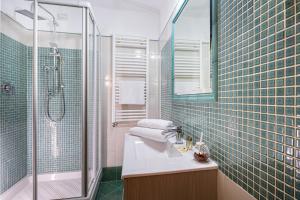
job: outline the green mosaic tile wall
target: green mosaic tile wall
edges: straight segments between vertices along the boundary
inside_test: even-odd
[[[162,118],[174,120],[178,125],[182,125],[185,133],[193,135],[196,140],[203,131],[205,141],[210,147],[213,159],[218,162],[220,170],[242,187],[257,199],[300,199],[300,74],[300,0],[220,0],[218,8],[218,16],[219,20],[218,31],[218,54],[219,58],[218,71],[219,98],[217,103],[204,103],[187,101],[179,102],[171,99],[171,44],[169,40],[162,51],[162,97],[161,101]]]
[[[14,95],[8,95],[0,92],[0,194],[5,191],[21,179],[26,176],[27,172],[27,158],[26,160],[27,150],[26,146],[27,140],[27,78],[26,74],[27,68],[26,64],[27,48],[26,46],[12,39],[1,33],[0,34],[0,84],[5,83],[10,83],[14,88]]]
[[[32,80],[31,76],[32,56],[32,47],[29,47],[11,38],[0,32],[0,84],[6,82],[11,83],[15,88],[15,95],[10,96],[0,93],[0,194],[4,192],[24,177],[31,174],[32,166],[31,152],[32,146],[31,131],[32,120],[31,95]],[[60,122],[56,124],[49,123],[44,114],[45,104],[45,76],[44,65],[51,65],[51,60],[49,56],[50,48],[39,48],[39,76],[38,85],[39,97],[38,108],[39,112],[38,121],[38,139],[37,143],[38,163],[38,173],[77,171],[81,170],[81,123],[82,94],[81,71],[81,50],[73,49],[59,49],[64,59],[63,70],[63,77],[66,107],[66,113],[64,119]],[[53,113],[57,111],[59,101],[56,101],[50,106]]]
[[[46,79],[45,66],[53,66],[53,61],[49,54],[51,52],[50,48],[38,48],[39,52],[39,59],[38,63],[39,67],[38,76],[38,90],[39,94],[38,101],[38,121],[37,152],[38,174],[58,172],[79,171],[81,168],[81,129],[82,121],[81,116],[82,102],[81,55],[81,50],[75,49],[70,49],[58,48],[63,58],[62,74],[63,78],[65,101],[65,115],[61,122],[52,123],[45,117],[45,89]],[[32,47],[28,47],[28,115],[28,133],[31,133],[32,123],[31,99],[32,75]],[[50,104],[50,111],[52,116],[56,117],[60,115],[59,112],[61,104],[61,97],[56,98],[52,98]],[[28,174],[32,173],[31,153],[27,154],[27,164]],[[32,147],[32,143],[31,134],[28,134],[27,152],[31,152]]]

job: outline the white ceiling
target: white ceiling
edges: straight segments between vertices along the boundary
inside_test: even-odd
[[[150,12],[159,14],[162,10],[163,5],[170,0],[86,0],[91,3],[93,8],[98,7],[108,8],[113,9],[121,9],[138,11],[145,12]],[[82,1],[80,0],[58,0],[56,1],[63,2],[71,2]]]

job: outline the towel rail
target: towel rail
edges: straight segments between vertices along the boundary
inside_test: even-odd
[[[112,122],[114,127],[121,123],[125,124],[134,122],[144,118],[147,118],[148,114],[148,103],[147,99],[148,93],[148,74],[149,42],[147,38],[140,37],[124,36],[113,36],[113,58],[112,62],[113,66],[113,73],[112,96]],[[144,93],[145,101],[145,105],[123,105],[119,104],[120,96],[120,82],[125,80],[136,81],[144,81],[145,83]]]

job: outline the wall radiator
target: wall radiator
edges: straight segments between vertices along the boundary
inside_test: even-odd
[[[140,37],[120,36],[113,36],[113,42],[112,46],[113,48],[112,57],[113,73],[112,96],[112,123],[113,127],[114,127],[120,124],[127,125],[137,121],[141,119],[147,118],[148,114],[148,82],[149,50],[149,40],[145,38]],[[125,105],[119,103],[120,95],[120,81],[140,81],[144,82],[144,89],[145,105]]]

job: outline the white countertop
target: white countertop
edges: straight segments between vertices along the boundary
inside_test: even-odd
[[[129,135],[126,135],[125,138],[124,153],[122,173],[122,178],[135,177],[152,175],[167,174],[195,171],[217,169],[218,167],[217,163],[210,159],[205,163],[201,163],[195,160],[193,155],[193,151],[189,151],[178,156],[169,156],[168,150],[168,146],[175,142],[175,138],[170,138],[169,144],[165,143],[161,143],[142,138]]]

